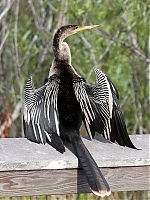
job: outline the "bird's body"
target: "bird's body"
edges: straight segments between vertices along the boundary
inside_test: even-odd
[[[49,74],[48,81],[45,85],[38,89],[34,89],[32,79],[28,80],[26,85],[24,99],[24,128],[25,136],[31,141],[44,144],[47,142],[59,152],[64,153],[65,149],[63,144],[65,140],[69,141],[72,145],[76,155],[78,158],[85,175],[88,183],[91,189],[96,195],[103,196],[110,194],[110,189],[108,184],[94,160],[82,141],[80,134],[80,128],[83,121],[91,139],[95,136],[95,132],[102,134],[107,139],[111,140],[112,142],[116,141],[121,145],[135,148],[128,135],[122,113],[119,106],[118,101],[119,96],[115,87],[108,77],[99,70],[95,70],[96,78],[96,85],[94,86],[88,85],[85,81],[74,69],[71,64],[71,56],[69,47],[67,43],[63,42],[65,38],[81,30],[93,28],[94,26],[78,28],[76,25],[68,25],[60,28],[54,36],[53,44],[54,58]]]
[[[60,136],[65,139],[70,140],[71,134],[72,133],[68,134],[67,131],[73,129],[75,130],[76,129],[78,133],[82,122],[82,115],[80,105],[75,96],[74,90],[73,87],[73,81],[76,77],[78,80],[78,78],[71,69],[70,66],[66,67],[67,65],[65,67],[61,66],[59,67],[62,67],[60,71],[60,77],[59,75],[60,81],[58,96],[58,105],[60,124]]]

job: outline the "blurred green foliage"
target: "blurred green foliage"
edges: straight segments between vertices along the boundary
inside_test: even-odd
[[[94,83],[94,73],[91,71],[95,68],[101,68],[106,74],[115,84],[120,94],[120,101],[127,125],[129,133],[148,133],[149,121],[148,98],[149,94],[148,79],[148,69],[150,64],[145,60],[149,58],[148,40],[150,32],[149,27],[149,18],[150,12],[148,0],[142,1],[138,0],[132,1],[114,0],[116,1],[104,0],[93,1],[89,0],[48,1],[50,0],[24,1],[17,0],[13,2],[9,10],[1,20],[1,34],[0,41],[2,43],[7,32],[8,36],[3,45],[0,52],[0,77],[1,81],[0,86],[1,101],[0,106],[1,113],[0,120],[1,125],[5,119],[5,115],[7,110],[11,104],[14,109],[18,99],[22,99],[23,95],[23,88],[28,77],[33,76],[36,87],[40,87],[44,82],[44,79],[47,78],[50,66],[53,59],[52,43],[52,39],[55,32],[61,25],[68,24],[88,25],[93,24],[100,24],[99,28],[77,34],[72,36],[66,40],[71,48],[72,56],[72,64],[76,69],[78,73],[84,76],[89,83]],[[1,4],[1,10],[9,5],[3,0]],[[20,132],[21,128],[18,122],[16,125],[17,132]],[[9,132],[14,131],[13,124]],[[140,54],[134,52],[135,48]]]
[[[108,197],[103,197],[105,198],[99,197],[91,193],[85,194],[76,194],[58,195],[53,195],[39,196],[35,196],[29,197],[31,196],[23,197],[18,197],[4,198],[0,198],[0,200],[149,200],[148,197],[147,192],[144,192],[139,191],[135,192],[114,192]]]

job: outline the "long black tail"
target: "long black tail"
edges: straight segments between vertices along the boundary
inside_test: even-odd
[[[81,139],[79,135],[78,137],[74,138],[71,142],[77,156],[83,169],[85,176],[90,187],[93,193],[97,195],[102,197],[110,195],[111,192],[109,186],[102,173],[98,167],[96,163],[87,149]]]

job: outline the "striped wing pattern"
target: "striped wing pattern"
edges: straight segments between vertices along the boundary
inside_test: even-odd
[[[75,94],[77,99],[80,104],[83,114],[83,120],[88,133],[91,139],[95,134],[95,131],[102,133],[103,132],[106,139],[110,139],[110,132],[111,128],[110,125],[110,121],[112,110],[112,98],[111,94],[110,89],[108,85],[106,77],[103,73],[98,70],[98,71],[94,72],[96,73],[97,82],[97,86],[92,86],[87,84],[83,81],[74,81],[73,83]]]
[[[83,114],[83,121],[87,130],[88,133],[91,138],[95,136],[95,132],[97,132],[101,134],[107,139],[113,142],[117,141],[119,145],[131,147],[136,149],[129,137],[127,131],[123,115],[122,113],[118,102],[119,96],[118,92],[116,88],[109,78],[102,72],[98,69],[95,69],[96,79],[96,84],[95,86],[89,85],[84,82],[82,82],[74,83],[74,87],[75,93],[77,99],[80,104]]]
[[[100,97],[99,101],[102,101],[104,105],[104,109],[109,113],[109,118],[108,118],[105,120],[106,124],[104,128],[103,134],[105,138],[110,140],[111,127],[110,120],[112,119],[113,103],[112,91],[111,90],[110,85],[105,74],[98,69],[93,70],[95,71],[96,77],[96,84],[99,89],[100,87],[99,91],[99,95],[98,93],[97,97]]]
[[[128,134],[126,126],[122,112],[120,108],[120,106],[118,102],[119,98],[119,96],[118,92],[116,88],[109,78],[107,76],[107,79],[109,83],[111,91],[112,91],[113,103],[112,118],[110,119],[111,129],[110,140],[113,142],[117,141],[118,144],[123,146],[127,146],[131,148],[137,149],[132,142],[129,137]]]
[[[31,78],[28,79],[24,92],[24,129],[25,137],[34,142],[45,144],[47,142],[46,141],[59,151],[62,152],[64,151],[64,146],[63,148],[62,142],[59,136],[60,136],[59,125],[59,115],[57,107],[57,99],[59,87],[59,79],[55,78],[48,81],[45,85],[38,89],[35,89]]]
[[[111,142],[117,141],[120,145],[129,147],[136,148],[132,143],[128,135],[122,112],[118,103],[119,95],[114,85],[108,77],[104,73],[97,69],[95,70],[96,78],[96,85],[94,86],[86,84],[83,79],[79,78],[73,80],[73,86],[76,98],[80,105],[83,115],[83,121],[87,130],[88,134],[91,139],[95,136],[95,132],[102,134],[107,139],[113,141]],[[38,89],[35,89],[31,78],[27,81],[24,93],[24,114],[23,118],[25,138],[26,137],[33,142],[45,144],[47,142],[51,145],[57,150],[62,153],[65,151],[64,146],[60,137],[59,122],[59,114],[57,106],[57,100],[59,88],[60,80],[57,76],[54,77],[52,76],[45,85]]]
[[[82,80],[78,81],[73,81],[73,86],[77,100],[80,104],[81,109],[84,114],[85,118],[85,122],[88,133],[91,139],[92,139],[92,136],[89,125],[91,124],[91,120],[92,122],[95,118],[95,115],[93,111],[93,109],[90,102],[88,95],[87,95],[85,82]]]
[[[112,117],[112,111],[113,101],[112,94],[109,83],[105,74],[98,69],[95,69],[96,79],[96,85],[100,88],[99,93],[98,97],[99,96],[101,96],[101,101],[106,102],[107,102],[109,109],[110,117]]]

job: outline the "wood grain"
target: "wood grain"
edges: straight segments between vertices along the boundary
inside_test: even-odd
[[[79,169],[78,170],[74,169],[68,169],[66,170],[48,170],[26,171],[18,171],[4,172],[0,172],[0,197],[23,196],[42,195],[59,194],[86,193],[91,192],[83,174],[83,171]],[[101,169],[107,180],[109,184],[112,191],[129,191],[146,190],[150,190],[150,180],[149,175],[150,166],[145,166],[143,167],[131,167],[109,168],[103,168]]]
[[[78,166],[78,161],[75,155],[72,153],[73,151],[70,145],[66,143],[66,153],[62,154],[58,152],[48,144],[44,145],[38,144],[31,142],[24,138],[5,138],[0,140],[0,171],[23,170],[27,170],[50,169],[63,169],[72,168],[76,169]],[[135,166],[145,166],[150,165],[150,150],[149,145],[150,141],[150,135],[134,135],[130,136],[134,144],[142,150],[137,150],[117,145],[106,140],[100,136],[96,137],[92,141],[87,138],[83,138],[83,141],[97,163],[99,167],[112,167]]]

